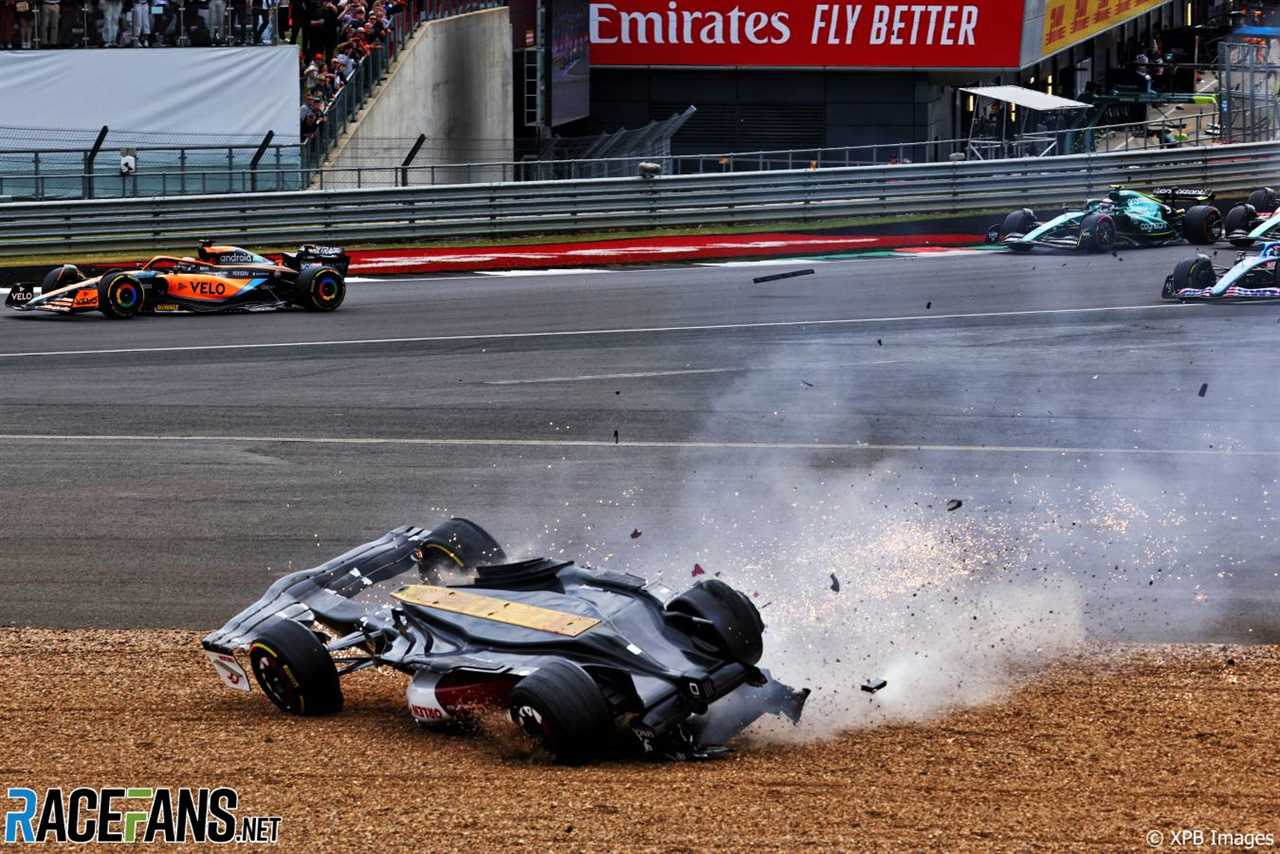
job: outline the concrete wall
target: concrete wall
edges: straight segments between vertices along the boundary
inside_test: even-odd
[[[334,168],[383,166],[400,163],[420,133],[428,137],[413,165],[512,160],[513,145],[512,33],[507,8],[498,8],[426,23],[412,38],[393,69],[344,141],[340,141],[327,165]],[[437,170],[434,183],[498,180],[501,174],[485,175],[482,170]],[[389,169],[362,175],[361,186],[385,186],[394,182],[393,172]],[[326,176],[325,186],[355,186],[355,177]],[[431,183],[430,173],[409,171],[410,183]]]

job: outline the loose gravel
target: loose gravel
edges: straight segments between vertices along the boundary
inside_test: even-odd
[[[0,747],[0,778],[9,786],[233,786],[241,793],[241,814],[282,815],[280,850],[330,851],[563,850],[987,850],[1144,848],[1148,833],[1192,829],[1280,834],[1280,789],[1276,779],[1280,740],[1280,647],[1165,646],[1089,649],[1041,674],[997,704],[946,714],[929,722],[881,726],[814,743],[786,743],[755,735],[726,760],[676,764],[613,761],[584,768],[559,768],[526,751],[495,718],[488,736],[421,729],[409,720],[403,702],[404,676],[378,672],[356,673],[346,684],[347,710],[332,719],[296,719],[279,714],[259,692],[244,696],[222,688],[189,632],[0,629],[0,710],[7,736]]]

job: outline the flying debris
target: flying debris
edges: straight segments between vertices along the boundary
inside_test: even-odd
[[[963,506],[963,502],[958,499],[950,499],[946,505],[946,510],[949,512],[956,510]]]
[[[765,283],[794,277],[810,275],[816,272],[812,268],[769,275],[753,278],[753,283]]]
[[[862,684],[861,686],[861,690],[872,695],[887,686],[887,681],[882,679],[871,680]]]
[[[831,585],[830,589],[834,592],[840,592],[840,584],[838,579],[834,573],[830,574],[831,581]]]
[[[692,571],[691,575],[695,577],[705,574],[705,570],[699,563],[695,563]]]
[[[1198,392],[1198,396],[1202,398],[1206,396],[1208,385],[1207,383],[1203,383],[1200,387]]]
[[[630,535],[630,539],[636,539],[640,537],[643,533],[638,529],[633,529]]]

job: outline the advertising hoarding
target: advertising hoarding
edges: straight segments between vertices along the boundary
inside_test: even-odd
[[[589,115],[590,109],[590,75],[588,31],[588,0],[544,0],[546,7],[545,26],[548,32],[545,46],[549,68],[547,75],[550,104],[550,125],[555,126]]]
[[[1131,18],[1164,5],[1168,0],[1047,0],[1044,17],[1043,37],[1040,56],[1048,56],[1074,44],[1118,25]]]
[[[598,66],[650,66],[789,67],[962,69],[1018,67],[1023,19],[1023,0],[964,0],[960,2],[786,3],[781,0],[591,0],[589,19],[591,62]]]
[[[298,142],[300,91],[297,47],[287,45],[274,47],[190,48],[169,51],[112,50],[0,52],[0,127],[95,131],[106,124],[117,134],[146,133],[153,144],[184,138],[209,145],[224,142],[255,143],[269,130],[274,131],[276,143]]]

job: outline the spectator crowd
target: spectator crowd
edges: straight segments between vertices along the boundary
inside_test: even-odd
[[[277,0],[0,0],[0,49],[22,49],[76,47],[149,47],[167,45],[261,44],[269,42]]]
[[[402,8],[393,0],[308,0],[289,0],[288,16],[293,25],[289,32],[290,41],[295,41],[301,36],[303,61],[307,62],[302,72],[303,102],[300,115],[302,137],[305,142],[314,135],[327,109],[364,59],[376,46],[387,42],[393,30],[394,14]]]
[[[190,0],[0,0],[0,50],[72,47],[124,47],[238,45],[266,44],[278,40],[301,42],[306,59],[323,52],[327,63],[343,44],[359,51],[384,39],[390,30],[397,0]]]

